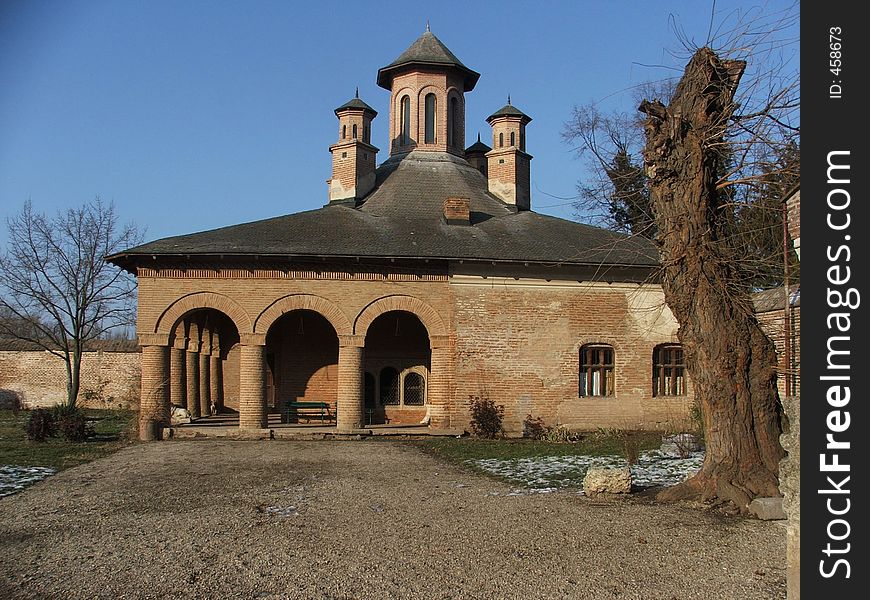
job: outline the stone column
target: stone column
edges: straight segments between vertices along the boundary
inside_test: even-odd
[[[263,429],[267,427],[267,421],[265,385],[266,381],[265,340],[265,334],[242,334],[241,339],[242,345],[240,355],[240,397],[239,401],[240,429]]]
[[[430,364],[430,371],[427,389],[427,400],[429,407],[430,427],[438,429],[448,428],[450,424],[450,417],[449,410],[451,398],[452,363],[451,358],[451,349],[449,336],[430,336],[431,355]]]
[[[201,416],[205,417],[211,414],[210,406],[211,402],[210,395],[210,348],[207,342],[204,341],[199,356],[199,390],[200,412]]]
[[[143,334],[138,337],[142,347],[141,370],[141,392],[139,412],[139,438],[144,441],[154,440],[162,435],[162,428],[169,425],[169,373],[169,354],[168,335],[156,334]]]
[[[222,368],[219,349],[213,348],[210,358],[209,379],[210,377],[210,397],[218,412],[223,408],[222,385]]]
[[[199,341],[189,340],[186,355],[186,407],[190,413],[192,418],[197,418],[201,417],[199,395]]]
[[[178,338],[170,350],[170,398],[171,404],[186,408],[185,358],[185,342],[183,338]]]
[[[363,364],[364,336],[346,335],[339,336],[337,408],[337,430],[346,432],[361,428],[364,422],[363,417],[364,412],[363,383]]]

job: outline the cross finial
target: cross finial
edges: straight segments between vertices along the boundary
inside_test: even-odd
[[[355,97],[357,99],[359,99],[359,90],[358,86],[356,86]]]
[[[427,17],[426,26],[426,32],[430,32],[430,25],[429,20]]]

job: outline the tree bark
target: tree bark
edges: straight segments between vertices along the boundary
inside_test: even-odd
[[[683,483],[658,494],[663,501],[685,499],[732,502],[743,513],[754,497],[778,496],[778,464],[784,453],[779,443],[781,411],[776,384],[776,350],[754,316],[749,288],[739,271],[727,233],[731,210],[716,189],[727,124],[735,108],[734,95],[745,67],[744,61],[722,60],[709,48],[700,48],[692,57],[669,105],[645,101],[638,108],[647,115],[644,159],[652,196],[652,206],[659,232],[657,239],[663,263],[662,284],[666,302],[680,325],[678,335],[684,347],[687,366],[704,419],[706,458],[698,474]]]

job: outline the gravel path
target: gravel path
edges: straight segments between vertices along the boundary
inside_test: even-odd
[[[687,507],[655,505],[640,499],[602,500],[567,492],[510,496],[510,486],[442,463],[400,443],[383,441],[251,442],[209,440],[136,444],[106,458],[62,472],[16,495],[0,498],[0,598],[259,598],[264,599],[327,598],[546,598],[675,600],[708,599],[785,599],[785,524],[727,517]]]

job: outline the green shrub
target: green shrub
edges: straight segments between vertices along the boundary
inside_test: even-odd
[[[56,435],[56,423],[54,413],[48,409],[38,408],[31,412],[27,420],[25,427],[27,439],[33,441],[44,442],[47,438]]]
[[[471,425],[472,432],[477,436],[489,439],[493,439],[499,436],[503,430],[504,405],[497,405],[488,398],[482,398],[478,396],[469,396],[472,414]]]

